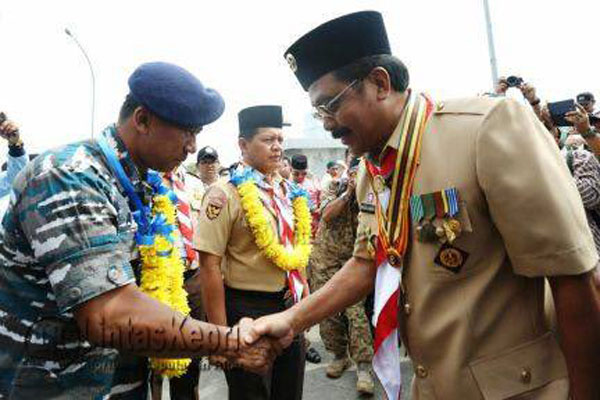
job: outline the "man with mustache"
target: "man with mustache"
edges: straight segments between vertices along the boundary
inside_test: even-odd
[[[360,206],[359,225],[353,258],[322,288],[289,310],[257,320],[249,342],[264,334],[286,338],[351,305],[375,288],[375,352],[373,365],[390,399],[398,399],[401,391],[399,338],[406,347],[414,365],[413,398],[432,399],[526,398],[531,399],[600,399],[600,340],[600,303],[593,285],[592,272],[599,261],[579,196],[552,138],[530,110],[507,98],[472,98],[438,102],[409,89],[408,72],[404,64],[392,55],[382,16],[379,12],[367,11],[342,16],[317,27],[295,42],[284,55],[311,101],[324,126],[357,154],[366,153],[357,181],[357,196]],[[561,343],[543,322],[544,278],[549,279],[556,305]]]

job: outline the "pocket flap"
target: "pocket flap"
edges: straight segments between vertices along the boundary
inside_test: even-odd
[[[470,363],[469,366],[480,389],[485,399],[505,399],[541,387],[553,381],[567,376],[566,364],[562,353],[552,333],[549,332],[539,338],[510,349],[498,355],[480,358]]]

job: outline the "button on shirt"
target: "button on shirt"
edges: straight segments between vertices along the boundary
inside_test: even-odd
[[[86,141],[68,145],[42,154],[25,168],[15,181],[13,197],[2,222],[0,237],[0,370],[0,397],[29,398],[98,398],[111,394],[143,396],[145,389],[145,358],[122,356],[114,349],[96,347],[85,340],[73,316],[73,308],[104,293],[135,281],[134,271],[130,262],[136,258],[134,240],[135,225],[127,200],[95,142]],[[116,151],[125,170],[135,187],[142,192],[142,180],[112,126],[106,132],[107,141]]]

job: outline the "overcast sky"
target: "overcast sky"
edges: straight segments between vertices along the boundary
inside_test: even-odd
[[[68,27],[89,53],[96,76],[95,133],[114,121],[127,91],[127,78],[140,63],[151,61],[166,61],[179,64],[198,76],[204,84],[221,92],[226,102],[225,114],[219,121],[205,128],[199,137],[199,146],[210,144],[218,149],[227,164],[237,158],[237,112],[243,107],[259,104],[282,104],[288,120],[294,124],[289,133],[294,136],[301,129],[303,117],[309,109],[309,101],[282,56],[289,45],[308,30],[330,19],[354,11],[372,9],[383,12],[393,52],[409,66],[412,88],[430,93],[436,98],[471,96],[491,89],[491,76],[482,0],[374,1],[367,0],[237,1],[124,1],[59,1],[3,0],[0,15],[1,72],[0,77],[0,108],[19,124],[28,149],[37,151],[90,136],[91,82],[87,63],[77,46],[63,31]],[[542,99],[559,100],[574,97],[579,91],[590,90],[599,97],[598,58],[594,52],[598,42],[596,25],[600,14],[600,2],[593,0],[550,1],[536,0],[489,0],[492,15],[499,74],[518,74],[535,84]],[[0,160],[6,156],[0,150]]]

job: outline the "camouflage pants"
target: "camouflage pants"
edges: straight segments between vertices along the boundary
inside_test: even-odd
[[[326,349],[337,357],[342,357],[349,353],[352,360],[356,363],[370,363],[373,356],[373,340],[370,327],[365,313],[364,299],[359,302],[349,307],[341,313],[337,314],[322,321],[319,326],[320,334]],[[324,267],[312,261],[311,270],[311,290],[315,291],[322,287],[341,267],[341,265],[334,267]]]

